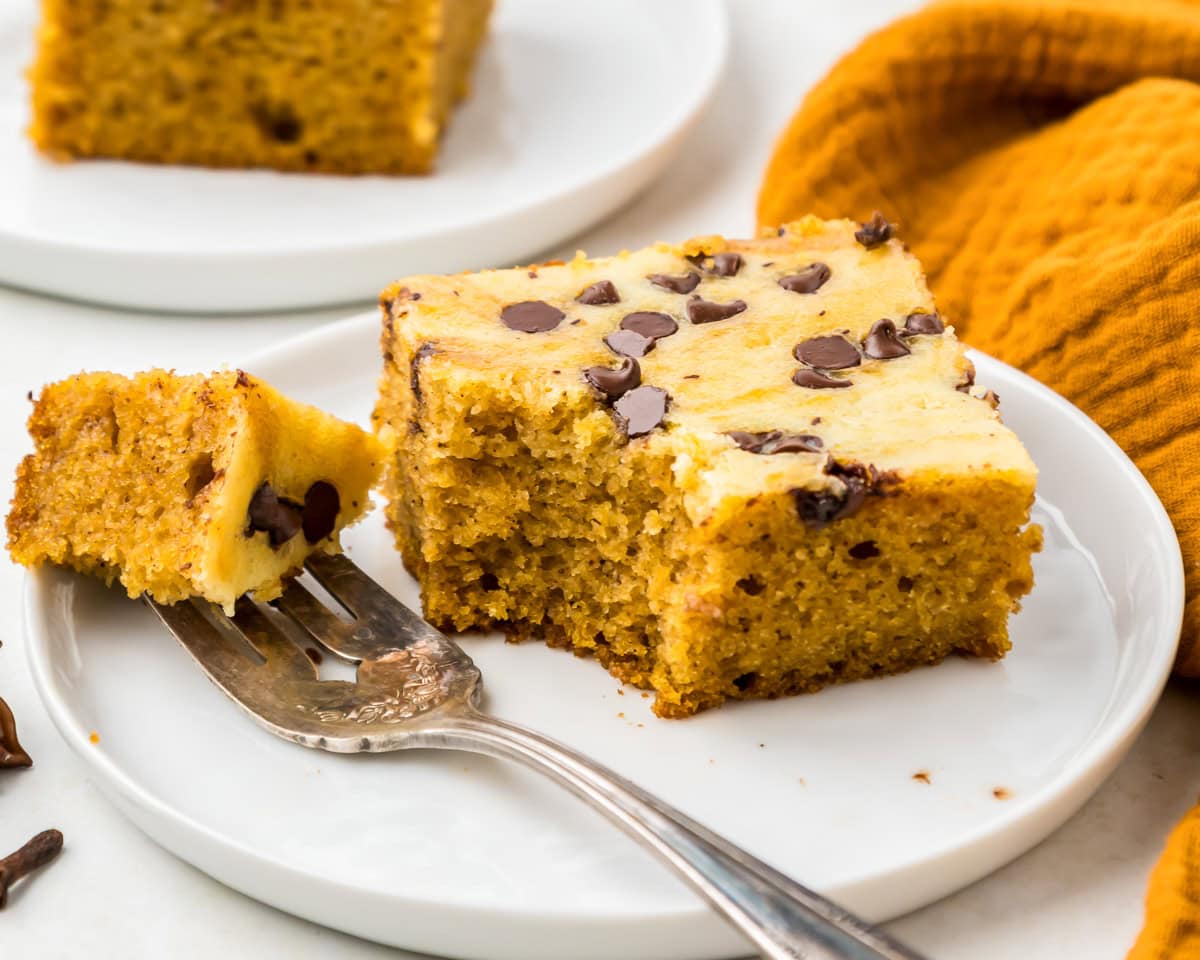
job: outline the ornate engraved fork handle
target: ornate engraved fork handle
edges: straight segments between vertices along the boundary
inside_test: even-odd
[[[517,760],[559,782],[610,818],[644,846],[654,851],[746,935],[766,960],[923,960],[919,955],[733,845],[611,771],[552,740],[513,724],[471,710],[421,731],[410,745],[456,749]]]

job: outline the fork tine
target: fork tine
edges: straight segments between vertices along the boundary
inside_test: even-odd
[[[311,555],[306,562],[307,570],[321,586],[355,616],[353,627],[317,637],[342,656],[358,660],[374,659],[394,650],[404,648],[417,641],[449,642],[447,638],[368,576],[346,557],[339,555]]]
[[[224,688],[235,687],[261,665],[245,655],[250,651],[243,652],[214,626],[189,600],[170,605],[159,604],[146,597],[145,602],[169,631],[203,668],[213,681]]]
[[[295,676],[316,679],[318,675],[316,664],[249,598],[243,597],[237,601],[235,615],[230,621],[266,660],[267,666]]]
[[[272,602],[274,606],[316,641],[324,645],[334,654],[349,660],[357,661],[362,658],[349,656],[344,650],[352,639],[353,627],[334,614],[296,579],[288,584],[280,598]]]

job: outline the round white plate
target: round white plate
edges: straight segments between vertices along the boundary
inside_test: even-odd
[[[101,161],[59,165],[40,156],[26,138],[28,87],[19,75],[31,57],[35,0],[0,2],[0,282],[76,298],[136,308],[193,312],[280,309],[370,299],[397,276],[454,271],[522,262],[578,232],[626,201],[660,172],[714,90],[724,64],[728,42],[721,0],[586,0],[500,0],[475,77],[473,95],[454,115],[435,174],[428,177],[344,177],[170,167]]]
[[[485,676],[486,709],[554,736],[597,758],[758,855],[876,921],[919,907],[988,873],[1042,839],[1080,807],[1124,753],[1155,703],[1172,663],[1182,611],[1182,565],[1172,527],[1149,485],[1109,438],[1074,407],[1010,367],[977,356],[980,381],[999,390],[1006,419],[1024,439],[1042,471],[1037,520],[1046,527],[1046,548],[1036,561],[1037,586],[1012,624],[1014,650],[1001,664],[958,659],[900,677],[861,682],[783,701],[732,704],[684,721],[655,720],[638,690],[621,687],[598,665],[534,643],[507,646],[494,635],[464,638]],[[310,751],[267,735],[224,698],[141,606],[82,577],[48,571],[30,577],[26,610],[32,671],[47,708],[102,790],[162,845],[237,889],[300,916],[380,941],[449,956],[521,960],[612,959],[698,960],[744,954],[746,947],[674,877],[576,799],[521,768],[459,754],[333,755]],[[247,368],[295,396],[365,423],[374,398],[378,319],[370,316],[323,328],[246,363]],[[411,605],[418,599],[377,513],[346,537],[351,557]]]

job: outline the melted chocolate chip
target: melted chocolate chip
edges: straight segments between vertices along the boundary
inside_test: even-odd
[[[938,313],[913,312],[906,316],[904,323],[904,335],[914,336],[919,335],[933,335],[942,334],[945,328],[943,321]]]
[[[875,542],[876,541],[867,540],[854,545],[848,551],[851,557],[855,559],[861,560],[874,558],[879,556],[881,552]]]
[[[654,284],[677,294],[687,294],[692,292],[701,281],[699,274],[691,271],[682,275],[654,274],[650,275],[646,278]]]
[[[258,531],[267,532],[271,547],[278,547],[287,542],[302,529],[302,508],[300,504],[278,497],[271,485],[264,481],[255,491],[248,508],[248,536]]]
[[[613,408],[618,417],[618,421],[627,436],[633,438],[648,434],[663,422],[669,403],[669,396],[666,391],[656,387],[643,385],[631,390],[616,401]]]
[[[793,352],[796,359],[812,367],[824,370],[835,370],[858,366],[861,362],[861,356],[857,347],[839,334],[812,338],[796,345]]]
[[[313,545],[333,533],[340,510],[340,497],[335,486],[327,481],[318,481],[311,485],[306,493],[302,513],[302,527],[306,541]]]
[[[827,490],[817,491],[798,489],[792,491],[801,520],[810,528],[819,529],[834,521],[851,516],[859,510],[869,493],[882,493],[882,485],[893,482],[893,474],[882,475],[873,467],[855,463],[844,464],[831,459],[824,469],[826,473],[841,479],[844,489],[839,493]]]
[[[756,432],[731,431],[726,434],[742,449],[750,453],[768,455],[800,452],[819,453],[824,450],[823,440],[818,436],[805,434],[786,434],[780,431]]]
[[[780,286],[791,292],[803,294],[815,293],[831,278],[831,270],[825,263],[815,262],[794,274],[783,277],[777,282]]]
[[[589,367],[584,372],[584,377],[588,383],[604,395],[607,400],[613,401],[639,386],[641,382],[640,366],[634,358],[626,357],[616,369],[600,366]]]
[[[655,340],[633,330],[620,329],[608,335],[604,339],[605,344],[617,355],[628,357],[642,357],[655,348]]]
[[[436,348],[433,343],[425,342],[414,353],[410,361],[410,387],[415,401],[419,404],[422,398],[420,379],[420,366],[423,360],[436,353]]]
[[[890,319],[880,319],[872,326],[864,343],[863,353],[871,359],[888,360],[908,355],[912,352],[898,337],[895,325]]]
[[[510,304],[503,309],[500,316],[501,321],[511,329],[521,332],[532,333],[548,332],[558,326],[564,317],[563,312],[543,301],[534,300]]]
[[[32,766],[33,762],[28,753],[24,750],[19,741],[14,717],[6,702],[0,698],[0,769]]]
[[[614,304],[620,302],[620,296],[614,284],[608,280],[602,280],[588,286],[575,298],[577,302],[587,305],[601,305]]]
[[[740,254],[733,252],[724,252],[713,255],[711,266],[708,267],[708,271],[715,276],[728,277],[735,276],[740,270],[744,264],[744,260]]]
[[[746,310],[748,305],[741,299],[723,304],[705,300],[695,297],[687,302],[687,311],[688,319],[694,324],[702,324],[725,320]]]
[[[802,367],[793,374],[792,381],[798,386],[814,389],[833,389],[850,387],[854,381],[846,379],[839,379],[831,377],[819,371],[806,367]]]
[[[855,232],[855,238],[864,248],[871,249],[880,246],[895,235],[894,226],[879,211],[875,211],[870,220],[860,225],[860,229]]]
[[[621,329],[635,332],[649,339],[656,340],[670,336],[677,332],[678,325],[674,318],[665,313],[642,311],[626,315],[620,322]]]

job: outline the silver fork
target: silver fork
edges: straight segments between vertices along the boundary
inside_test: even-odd
[[[344,556],[311,556],[307,571],[351,618],[341,617],[295,580],[272,605],[331,653],[358,666],[356,682],[319,680],[316,664],[264,609],[243,597],[232,618],[189,602],[166,606],[147,601],[162,622],[221,689],[270,732],[304,746],[345,753],[424,748],[463,750],[523,762],[571,790],[664,860],[749,939],[766,960],[922,960],[917,953],[732,844],[610,770],[547,737],[478,711],[482,674],[463,650],[384,590]]]

